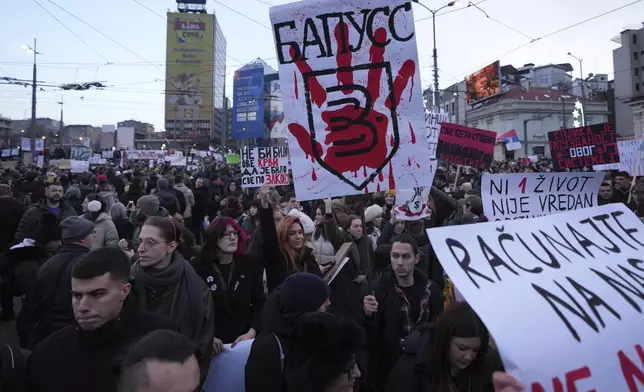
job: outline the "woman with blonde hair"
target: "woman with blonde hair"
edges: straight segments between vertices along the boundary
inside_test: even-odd
[[[269,293],[281,284],[289,275],[299,272],[306,272],[321,276],[332,266],[319,267],[310,247],[305,246],[304,228],[299,218],[291,216],[286,216],[275,226],[273,214],[274,209],[270,188],[265,186],[260,189],[261,208],[259,212],[262,241],[262,253],[264,257],[264,267],[266,271],[267,288]]]

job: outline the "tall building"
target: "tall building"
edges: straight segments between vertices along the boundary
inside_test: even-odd
[[[12,121],[11,119],[0,116],[0,147],[11,147],[11,129]]]
[[[227,128],[227,106],[225,100],[226,57],[226,49],[227,43],[217,19],[216,15],[214,15],[215,36],[214,39],[215,43],[214,52],[214,65],[213,70],[214,74],[213,93],[214,119],[214,127],[211,129],[210,138],[215,145],[223,145],[226,141],[225,135]]]
[[[155,130],[154,125],[136,120],[126,120],[117,123],[117,128],[124,127],[130,127],[134,128],[134,133],[135,139],[147,139],[154,135]]]
[[[223,107],[225,71],[226,42],[215,15],[206,13],[206,0],[177,0],[179,12],[168,12],[166,71],[165,125],[167,137],[181,142],[182,147],[191,147],[194,143],[207,145],[217,134],[222,135],[223,120],[217,125],[215,109]]]
[[[644,129],[644,27],[638,30],[630,29],[621,32],[619,36],[612,40],[622,46],[613,50],[614,82],[615,112],[616,130],[623,136],[630,136],[641,137]]]

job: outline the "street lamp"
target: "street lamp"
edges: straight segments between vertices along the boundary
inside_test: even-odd
[[[458,0],[451,1],[447,4],[435,10],[429,8],[417,0],[412,0],[427,10],[432,13],[433,35],[433,60],[434,82],[434,106],[440,107],[440,97],[438,77],[437,55],[436,40],[435,18],[437,13],[443,9],[449,7],[458,6],[459,2]]]
[[[570,52],[568,52],[567,55],[572,57],[578,61],[580,66],[580,77],[581,87],[583,111],[582,120],[582,126],[585,126],[586,121],[585,120],[585,111],[586,113],[585,106],[586,100],[585,87],[583,69],[583,59],[581,59],[577,57]]]
[[[31,130],[30,134],[31,138],[31,152],[32,156],[35,156],[36,132],[36,94],[37,72],[37,65],[36,56],[42,54],[36,50],[36,39],[34,39],[33,47],[28,45],[21,45],[21,48],[29,53],[33,54],[33,70],[32,93],[32,104],[31,125],[30,123]]]

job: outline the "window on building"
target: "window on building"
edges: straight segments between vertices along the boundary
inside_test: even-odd
[[[451,110],[452,114],[455,114],[455,104],[453,101],[451,104]]]
[[[637,45],[637,34],[633,34],[632,37],[632,43],[633,45]]]
[[[634,74],[635,76],[639,76],[639,69],[637,68],[634,69]]]
[[[640,87],[638,82],[635,86],[635,90],[638,92],[640,91]]]
[[[634,52],[633,55],[634,60],[638,60],[638,53],[636,52]]]

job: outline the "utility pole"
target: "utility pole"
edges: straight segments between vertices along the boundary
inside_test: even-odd
[[[60,139],[62,134],[63,128],[63,122],[64,118],[63,115],[64,99],[62,95],[61,96],[61,101],[58,102],[58,103],[61,107],[60,117],[60,121],[58,133],[56,136],[57,145],[58,144],[60,144]]]
[[[32,101],[30,133],[31,135],[31,155],[33,159],[36,155],[36,106],[37,72],[37,62],[36,57],[38,53],[37,50],[37,43],[36,38],[34,38],[33,55],[33,70],[32,93]]]

